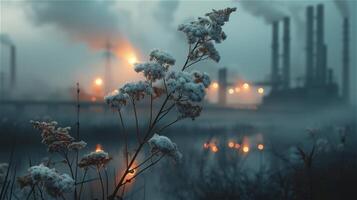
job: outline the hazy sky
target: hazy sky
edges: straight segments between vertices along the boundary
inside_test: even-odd
[[[59,91],[66,90],[74,85],[78,81],[89,90],[95,77],[104,77],[104,59],[103,48],[108,38],[115,43],[116,57],[113,61],[113,78],[117,84],[137,78],[126,60],[134,54],[141,60],[145,60],[149,51],[154,48],[160,48],[173,54],[178,61],[179,66],[183,61],[187,48],[183,34],[176,30],[177,25],[204,14],[214,8],[237,7],[238,11],[231,16],[230,22],[223,27],[228,36],[227,40],[217,46],[221,56],[220,63],[207,62],[197,66],[200,70],[209,72],[212,77],[216,78],[217,69],[223,66],[228,67],[232,79],[238,76],[249,81],[259,81],[267,78],[270,71],[271,28],[267,16],[278,18],[282,15],[293,16],[292,25],[292,81],[303,75],[305,69],[304,46],[304,38],[305,6],[325,2],[325,8],[326,42],[328,46],[328,67],[334,68],[336,80],[340,82],[341,64],[342,17],[333,0],[307,1],[292,0],[278,1],[261,0],[243,3],[237,1],[185,1],[105,1],[101,0],[61,1],[1,0],[1,21],[0,32],[9,35],[12,41],[16,44],[18,52],[18,90],[22,93],[41,95],[54,95]],[[353,30],[356,34],[356,1],[348,1],[348,9],[351,16]],[[6,46],[1,45],[1,70],[8,72],[7,51]],[[356,57],[351,55],[354,76],[352,85],[356,85]],[[357,45],[351,45],[354,53]],[[355,37],[350,44],[356,44]]]

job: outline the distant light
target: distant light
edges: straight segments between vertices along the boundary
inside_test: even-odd
[[[213,82],[212,85],[213,90],[214,89],[218,89],[219,88],[219,84],[217,82]]]
[[[234,90],[235,89],[231,88],[229,89],[228,90],[229,95],[230,94],[234,94]]]
[[[238,93],[242,90],[238,87],[236,87],[235,90],[236,93]]]
[[[218,148],[216,145],[212,145],[211,147],[211,151],[214,153],[218,152],[219,149]]]
[[[130,65],[135,65],[133,64],[137,63],[137,59],[135,55],[131,55],[130,57],[129,55],[128,62]]]
[[[231,142],[228,142],[228,147],[230,148],[234,148],[235,144],[233,141],[229,141]]]
[[[97,143],[95,152],[102,152],[103,150],[101,145],[99,143],[98,145]]]
[[[234,148],[239,149],[241,145],[238,143],[236,143],[234,147]]]
[[[247,83],[244,83],[243,85],[243,89],[248,90],[250,87],[251,86]]]
[[[263,94],[264,92],[264,88],[258,88],[258,92],[259,94]]]
[[[264,145],[262,144],[258,144],[257,146],[258,150],[262,151],[264,149]]]
[[[244,146],[242,149],[244,153],[248,153],[250,149],[249,148],[248,146]]]
[[[94,97],[91,97],[91,101],[94,102],[97,100],[96,97],[92,96]]]
[[[103,80],[100,78],[96,78],[94,82],[96,84],[94,85],[101,86],[103,84]]]

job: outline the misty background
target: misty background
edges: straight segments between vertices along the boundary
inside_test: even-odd
[[[226,7],[238,7],[238,13],[231,16],[230,22],[224,27],[228,37],[225,43],[216,46],[221,55],[221,60],[218,64],[210,61],[204,62],[198,67],[210,74],[213,80],[217,78],[216,74],[219,67],[228,67],[230,79],[239,78],[249,81],[258,81],[267,80],[270,74],[271,40],[271,29],[270,22],[286,16],[292,17],[292,32],[291,67],[292,85],[295,86],[295,79],[304,75],[305,71],[305,9],[307,5],[314,5],[323,2],[325,6],[325,39],[328,46],[328,67],[333,68],[335,72],[335,78],[340,86],[341,81],[342,49],[342,21],[344,16],[349,16],[351,23],[351,102],[356,102],[356,50],[357,20],[357,2],[352,0],[312,0],[308,1],[298,0],[265,0],[205,1],[201,0],[161,1],[123,1],[87,0],[33,1],[1,0],[0,8],[1,22],[0,30],[2,43],[14,43],[17,47],[17,80],[16,91],[11,91],[16,98],[41,99],[66,99],[71,98],[69,91],[78,81],[86,90],[90,90],[93,80],[97,77],[104,77],[105,55],[105,44],[110,40],[117,52],[113,57],[113,89],[118,88],[120,84],[138,77],[127,62],[127,52],[134,53],[138,61],[145,61],[150,50],[156,48],[168,51],[178,60],[177,67],[181,65],[187,50],[187,45],[183,34],[177,31],[177,26],[213,9],[218,9]],[[1,45],[1,70],[8,74],[8,52],[6,45]]]

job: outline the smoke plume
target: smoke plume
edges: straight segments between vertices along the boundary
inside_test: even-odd
[[[93,0],[89,1],[42,1],[38,2],[34,1],[30,2],[27,10],[30,17],[35,24],[39,26],[47,25],[56,27],[57,29],[65,32],[74,39],[79,41],[84,42],[93,48],[103,48],[107,42],[117,43],[124,39],[119,26],[123,17],[119,18],[119,12],[113,10],[113,6],[114,2],[110,1],[104,1]]]
[[[279,4],[273,1],[267,0],[254,1],[250,0],[242,0],[240,1],[239,1],[242,7],[253,15],[257,17],[261,17],[266,21],[264,22],[270,23],[273,21],[279,20],[281,19],[288,14],[287,10],[286,9],[281,3]]]
[[[348,1],[346,0],[334,0],[336,6],[339,11],[343,17],[348,17],[349,15],[348,5]]]

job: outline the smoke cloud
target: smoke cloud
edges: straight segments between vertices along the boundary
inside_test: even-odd
[[[275,2],[268,0],[255,1],[249,0],[242,0],[240,1],[239,1],[242,7],[253,15],[257,17],[261,17],[268,23],[270,23],[276,20],[280,20],[281,19],[289,14],[286,9],[286,8],[283,7],[281,3],[279,4]]]
[[[346,0],[334,0],[336,6],[339,11],[343,17],[347,17],[349,16],[348,1]]]
[[[1,33],[0,34],[0,43],[6,45],[13,45],[13,43],[9,36],[7,34]]]
[[[66,32],[72,38],[79,41],[84,42],[94,49],[103,48],[107,42],[117,43],[124,39],[124,38],[119,26],[128,16],[126,13],[121,13],[120,17],[118,10],[113,10],[114,6],[113,7],[114,2],[110,1],[104,1],[93,0],[89,1],[42,1],[38,2],[34,1],[29,3],[29,9],[27,10],[31,20],[38,26],[50,25],[55,27],[59,30]],[[119,19],[123,20],[119,21]]]

